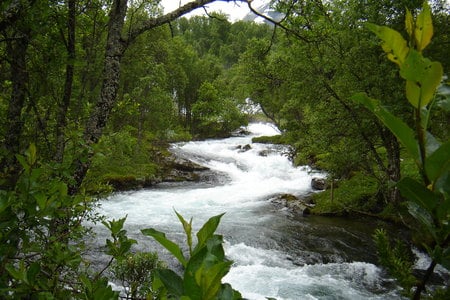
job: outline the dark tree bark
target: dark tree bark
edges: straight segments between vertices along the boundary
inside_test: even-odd
[[[20,37],[15,38],[7,42],[7,49],[8,55],[11,59],[10,65],[11,73],[12,91],[8,106],[7,117],[5,121],[5,128],[6,128],[3,147],[6,155],[2,159],[0,167],[0,171],[4,171],[8,176],[7,180],[9,185],[14,185],[19,171],[15,155],[21,151],[20,143],[23,126],[22,113],[27,95],[27,89],[28,75],[26,63],[26,55],[29,44],[29,33],[21,33]]]
[[[56,144],[55,161],[62,162],[65,148],[65,129],[67,125],[67,112],[71,101],[74,72],[74,62],[76,57],[75,48],[75,39],[76,17],[76,0],[68,0],[67,4],[68,6],[67,31],[68,32],[67,47],[68,61],[66,67],[66,76],[63,97],[58,110],[56,128]]]
[[[386,173],[389,181],[396,183],[401,179],[400,158],[400,148],[399,143],[396,137],[386,128],[382,127],[380,130],[380,134],[382,138],[385,149],[386,147],[387,163],[388,163]],[[395,205],[399,204],[401,197],[398,188],[394,186],[388,189],[388,200]]]

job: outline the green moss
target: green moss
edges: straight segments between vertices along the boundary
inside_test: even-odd
[[[288,144],[284,136],[282,135],[277,135],[273,136],[263,136],[251,138],[253,143],[272,144]]]
[[[116,190],[132,189],[145,184],[157,176],[160,169],[159,165],[159,161],[166,151],[166,144],[160,143],[152,137],[145,137],[139,141],[128,131],[123,131],[104,136],[97,147],[93,162],[85,180],[85,187],[87,191],[96,193],[99,186],[107,184],[111,185]]]
[[[334,190],[330,189],[313,195],[313,199],[316,204],[311,213],[320,214],[329,214],[342,215],[354,211],[369,211],[376,203],[376,195],[379,187],[377,181],[373,178],[361,173],[357,173],[349,179],[340,181],[336,184]]]

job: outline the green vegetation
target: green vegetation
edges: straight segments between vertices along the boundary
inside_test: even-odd
[[[102,221],[94,212],[96,198],[115,189],[127,189],[151,184],[167,171],[167,145],[171,142],[226,136],[250,120],[270,120],[284,132],[281,136],[256,138],[254,142],[287,144],[292,147],[295,165],[307,164],[327,171],[333,188],[316,195],[314,212],[336,215],[358,212],[395,220],[416,231],[415,242],[428,252],[433,261],[424,277],[412,282],[409,263],[397,246],[391,246],[383,232],[375,234],[382,260],[407,289],[415,285],[414,298],[425,296],[424,290],[436,264],[449,268],[449,193],[450,84],[442,80],[449,71],[450,13],[447,1],[436,0],[423,5],[422,0],[407,1],[351,0],[319,1],[275,0],[270,4],[286,17],[269,25],[239,21],[231,24],[222,14],[181,18],[185,13],[212,1],[195,0],[170,15],[163,15],[160,1],[78,0],[55,1],[5,0],[0,5],[0,153],[0,298],[73,299],[117,299],[118,295],[108,284],[107,273],[129,286],[129,298],[174,296],[191,298],[234,299],[240,295],[220,281],[231,265],[224,257],[221,236],[214,234],[221,216],[212,217],[197,234],[198,245],[192,245],[191,224],[179,216],[188,237],[189,258],[162,234],[150,229],[144,231],[168,248],[185,268],[182,277],[169,270],[163,270],[156,255],[129,252],[135,241],[128,239],[123,229],[124,219],[103,222],[112,234],[105,248],[112,261],[103,270],[95,273],[81,255],[84,251],[85,221]],[[260,106],[264,116],[247,116],[243,111],[247,97]],[[135,270],[145,282],[136,283]],[[438,294],[443,298],[450,293],[445,289]],[[382,49],[376,36],[383,41]]]
[[[313,195],[313,199],[316,204],[311,213],[319,214],[334,215],[345,215],[349,213],[359,212],[370,213],[374,215],[380,211],[372,211],[378,208],[376,195],[379,188],[378,182],[373,178],[367,176],[361,173],[357,173],[347,180],[341,182],[336,186],[332,188],[328,188],[326,191],[319,193]]]
[[[428,4],[424,3],[423,8],[415,20],[411,12],[407,10],[405,21],[406,30],[410,42],[405,41],[400,33],[388,27],[371,24],[366,25],[383,41],[382,47],[387,54],[388,59],[397,64],[400,70],[400,75],[406,82],[406,97],[409,103],[414,109],[414,125],[412,129],[400,119],[395,116],[387,109],[381,106],[380,101],[370,98],[364,94],[357,94],[353,98],[375,114],[398,139],[415,162],[421,176],[420,180],[409,177],[403,177],[396,185],[406,200],[405,204],[410,214],[416,221],[415,229],[422,234],[429,237],[432,242],[422,241],[423,246],[432,260],[424,276],[418,280],[412,299],[420,299],[437,264],[450,270],[450,226],[449,222],[450,212],[450,140],[441,142],[428,131],[431,113],[436,91],[442,79],[443,73],[442,65],[423,56],[422,52],[430,44],[433,34],[431,10]],[[375,236],[379,249],[381,260],[398,279],[408,292],[415,280],[411,274],[412,270],[412,263],[405,262],[397,252],[398,247],[391,249],[384,232],[378,232]]]
[[[120,260],[114,262],[111,266],[111,270],[113,275],[113,279],[118,281],[125,290],[126,299],[144,299],[148,297],[155,298],[159,297],[159,293],[152,288],[154,275],[157,269],[161,269],[166,268],[166,264],[160,261],[156,252],[137,252],[139,253],[130,254]]]
[[[141,230],[144,235],[152,237],[168,250],[181,264],[184,268],[183,276],[181,277],[173,271],[169,269],[158,269],[154,287],[159,291],[162,299],[171,299],[174,297],[178,299],[198,299],[207,300],[218,299],[223,300],[228,299],[233,300],[242,298],[239,292],[233,290],[229,284],[222,284],[222,279],[228,273],[233,261],[226,259],[223,247],[223,237],[215,233],[223,214],[212,217],[204,224],[197,234],[197,244],[194,245],[192,239],[192,217],[188,223],[180,214],[176,212],[185,232],[187,244],[189,251],[189,258],[185,257],[180,247],[175,243],[166,238],[165,234],[152,228]]]

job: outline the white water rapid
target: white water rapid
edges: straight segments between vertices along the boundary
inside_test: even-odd
[[[173,144],[173,152],[207,167],[218,174],[219,179],[200,183],[162,184],[155,188],[116,194],[102,201],[98,212],[110,219],[117,219],[127,215],[126,228],[131,237],[139,240],[139,246],[148,251],[158,251],[165,260],[168,256],[161,247],[140,233],[141,229],[151,227],[167,233],[168,237],[184,244],[183,230],[174,212],[178,211],[187,219],[192,218],[196,231],[210,217],[226,212],[217,231],[224,236],[226,255],[235,263],[224,281],[228,282],[247,299],[265,299],[271,297],[278,299],[400,299],[399,291],[390,279],[374,264],[376,260],[371,238],[372,229],[377,227],[369,225],[364,221],[339,220],[313,216],[309,217],[294,216],[284,209],[275,206],[270,200],[272,196],[286,193],[300,196],[311,193],[311,177],[322,176],[306,167],[294,168],[279,146],[251,143],[254,136],[279,134],[278,130],[269,124],[250,124],[247,129],[250,135],[222,139]],[[106,232],[99,225],[96,229],[100,240],[104,241]],[[251,144],[251,149],[244,151],[240,147]]]

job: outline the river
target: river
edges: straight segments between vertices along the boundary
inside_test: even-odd
[[[324,175],[307,167],[293,167],[280,146],[250,143],[253,136],[280,134],[278,130],[269,124],[256,123],[248,125],[248,135],[216,140],[198,141],[174,144],[171,150],[176,154],[207,167],[217,175],[213,180],[195,183],[161,184],[154,188],[115,194],[102,201],[97,213],[116,219],[127,216],[126,227],[130,237],[139,240],[139,250],[158,251],[161,257],[170,261],[169,255],[157,244],[141,234],[139,230],[151,227],[167,233],[169,238],[184,244],[183,230],[174,212],[175,209],[187,219],[193,217],[194,227],[197,231],[208,218],[226,212],[217,231],[224,236],[226,255],[235,262],[224,280],[249,299],[265,299],[269,297],[281,299],[400,299],[400,292],[394,283],[376,264],[376,255],[371,236],[375,228],[382,225],[373,220],[328,218],[315,216],[297,216],[282,208],[276,206],[270,201],[273,196],[286,193],[301,196],[312,192],[310,179]],[[107,232],[100,225],[95,228],[99,240],[105,240]],[[241,148],[246,145],[250,145],[246,152]]]

